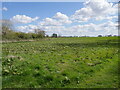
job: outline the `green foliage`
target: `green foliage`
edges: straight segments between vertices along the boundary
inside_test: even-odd
[[[4,26],[2,28],[2,39],[4,40],[5,39],[10,40],[11,39],[15,39],[16,37],[14,31],[10,30],[8,27]]]
[[[118,41],[118,37],[74,37],[68,38],[70,37],[66,38],[55,38],[43,39],[40,41],[26,42],[4,43],[3,43],[2,47],[3,54],[2,58],[3,58],[2,64],[3,68],[2,72],[3,76],[2,80],[3,82],[3,88],[118,88],[118,53],[119,55],[118,48],[119,43]],[[29,34],[32,35],[34,34]]]
[[[13,23],[9,20],[1,20],[2,24],[2,40],[10,40],[8,41],[13,40],[21,40],[34,39],[38,39],[46,37],[45,36],[45,31],[38,29],[33,30],[36,32],[32,33],[28,33],[18,32],[14,30]]]
[[[20,32],[16,32],[12,30],[8,27],[7,26],[3,26],[2,29],[2,40],[21,40],[34,39],[44,38],[45,36],[45,32],[44,31],[40,31],[37,33],[26,33]]]
[[[57,34],[53,33],[52,37],[53,37],[57,38]]]

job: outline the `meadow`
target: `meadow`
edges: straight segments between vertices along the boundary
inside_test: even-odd
[[[2,44],[2,87],[5,88],[117,88],[119,87],[118,72],[119,69],[118,64],[119,62],[118,57],[119,51],[118,53],[119,48],[118,45],[119,47],[118,37],[65,37],[61,38],[46,38],[36,41],[26,42],[28,41],[11,42]]]

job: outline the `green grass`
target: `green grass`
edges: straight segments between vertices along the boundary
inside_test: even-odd
[[[3,59],[2,66],[3,64],[3,73],[2,71],[3,77],[3,88],[118,88],[118,82],[119,84],[118,77],[118,46],[119,42],[118,41],[118,37],[79,37],[81,38],[76,37],[74,38],[52,38],[44,39],[39,41],[27,42],[25,42],[3,43],[2,47]]]

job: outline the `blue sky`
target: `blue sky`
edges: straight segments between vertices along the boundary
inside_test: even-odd
[[[52,17],[55,13],[60,12],[68,15],[69,16],[73,14],[74,14],[75,10],[77,10],[83,7],[83,2],[4,2],[2,5],[10,9],[6,12],[3,11],[3,19],[9,19],[13,16],[17,15],[18,14],[23,15],[27,15],[31,17],[35,17],[37,16],[41,18],[39,19],[43,19],[47,17]]]
[[[52,35],[50,34],[55,33],[62,35],[66,35],[68,36],[75,35],[79,36],[82,32],[82,35],[87,35],[94,36],[99,34],[118,34],[116,30],[115,33],[112,31],[106,31],[106,33],[104,33],[105,31],[105,30],[102,31],[102,29],[106,29],[107,28],[103,27],[108,24],[106,23],[111,24],[106,27],[110,28],[110,25],[115,29],[113,26],[114,25],[116,20],[117,20],[117,13],[113,12],[117,9],[114,7],[118,4],[112,3],[116,5],[111,5],[109,2],[102,0],[104,2],[95,3],[95,0],[91,0],[91,1],[84,3],[86,2],[6,2],[2,3],[2,8],[3,12],[2,13],[3,17],[1,18],[6,19],[13,21],[16,29],[18,31],[27,32],[33,32],[32,29],[41,28],[39,29],[45,30],[48,35]],[[111,10],[108,10],[110,9],[111,7]],[[109,14],[112,13],[114,14]],[[103,7],[102,5],[103,3]],[[26,18],[26,22],[25,20]]]
[[[75,10],[77,10],[83,7],[83,2],[4,2],[2,5],[2,7],[6,7],[10,9],[6,11],[3,11],[2,13],[3,17],[1,18],[5,19],[9,19],[14,16],[17,15],[26,15],[32,17],[36,17],[36,16],[40,17],[38,21],[39,21],[47,17],[52,17],[55,13],[59,12],[69,15],[67,16],[72,16],[70,15],[74,14]],[[32,24],[36,24],[36,22],[32,22]],[[21,24],[16,24],[19,25]]]

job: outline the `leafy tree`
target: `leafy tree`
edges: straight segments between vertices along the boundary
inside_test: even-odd
[[[57,34],[53,33],[52,36],[53,37],[57,38]]]
[[[0,22],[2,22],[2,32],[0,34],[2,35],[2,39],[5,40],[13,40],[26,39],[34,39],[41,38],[45,37],[45,31],[39,29],[35,29],[35,32],[33,33],[29,33],[17,32],[14,30],[13,23],[9,20],[1,20]]]
[[[112,35],[108,35],[108,37],[112,37]]]
[[[49,35],[46,35],[46,37],[49,37]]]
[[[102,35],[98,35],[98,37],[102,37]]]

